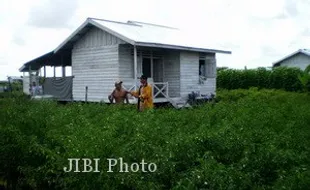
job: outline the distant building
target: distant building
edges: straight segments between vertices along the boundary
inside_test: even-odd
[[[310,66],[310,50],[308,49],[299,49],[299,50],[277,61],[273,63],[273,67],[277,67],[281,66],[292,67],[300,68],[301,70],[305,70],[305,69],[309,64]]]

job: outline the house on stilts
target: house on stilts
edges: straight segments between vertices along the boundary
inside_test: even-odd
[[[120,22],[106,20],[93,18],[87,18],[85,22],[72,33],[69,37],[54,50],[24,64],[19,70],[30,75],[24,77],[24,92],[29,93],[29,85],[34,81],[40,82],[37,73],[41,73],[44,94],[51,95],[59,100],[66,101],[73,101],[108,102],[108,96],[114,88],[114,81],[120,78],[123,82],[123,86],[128,90],[133,90],[138,88],[139,84],[138,78],[142,73],[149,77],[149,82],[153,88],[154,103],[171,102],[176,108],[180,102],[186,101],[192,92],[197,92],[200,97],[216,93],[216,53],[231,54],[230,51],[215,49],[204,44],[200,44],[202,40],[194,40],[188,35],[178,29],[170,27],[134,21]],[[46,77],[46,66],[53,66],[55,74],[55,67],[63,67],[62,77]],[[65,67],[71,66],[72,76],[65,76]],[[134,104],[137,100],[133,98],[129,101]]]

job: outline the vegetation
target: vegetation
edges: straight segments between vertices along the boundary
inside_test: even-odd
[[[249,90],[222,90],[217,93],[218,103],[211,103],[187,110],[163,109],[157,109],[152,112],[137,113],[135,107],[129,106],[121,107],[102,104],[86,104],[74,103],[63,106],[51,101],[31,101],[24,96],[0,98],[0,166],[1,176],[12,188],[33,189],[307,189],[310,185],[310,166],[309,162],[310,152],[310,95],[303,93],[296,93],[277,90],[259,90],[256,87]],[[122,158],[129,164],[143,160],[148,163],[154,163],[158,166],[154,173],[140,171],[124,173],[119,172],[107,173],[107,158]],[[68,158],[100,158],[99,167],[100,173],[84,173],[64,172],[63,167],[68,165]],[[266,80],[263,74],[261,80]]]
[[[284,89],[282,90],[297,92],[306,90],[304,88],[310,89],[309,84],[309,80],[304,76],[308,76],[301,70],[297,68],[278,67],[272,70],[268,70],[264,68],[252,69],[246,70],[224,69],[219,70],[217,76],[217,87],[225,89],[248,89],[252,87],[256,87],[260,89]],[[303,84],[299,77],[299,74],[304,82]],[[308,83],[308,87],[306,84],[304,83]]]
[[[0,88],[4,90],[5,88],[5,91],[9,91],[11,92],[16,91],[14,92],[18,91],[22,91],[23,89],[23,87],[22,80],[12,80],[11,82],[7,81],[0,81]]]
[[[304,71],[298,75],[298,78],[302,85],[304,93],[305,92],[306,92],[310,91],[310,65],[308,65]]]

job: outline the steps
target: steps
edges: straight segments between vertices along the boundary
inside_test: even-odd
[[[169,102],[177,109],[185,108],[189,108],[193,107],[187,102],[188,101],[181,98],[169,98]]]

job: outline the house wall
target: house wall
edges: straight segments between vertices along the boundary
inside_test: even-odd
[[[169,96],[172,97],[180,97],[180,52],[178,51],[167,51],[164,56],[164,77],[163,75],[164,81],[168,82],[169,86]]]
[[[200,94],[204,94],[215,93],[216,87],[216,61],[215,54],[210,54],[206,55],[204,59],[206,60],[206,66],[207,80],[202,83],[204,84],[199,84],[199,59],[201,59],[199,53],[195,52],[180,51],[180,96],[183,98],[188,98],[188,93],[189,95],[192,91],[197,92],[199,90]]]
[[[130,88],[133,85],[134,81],[134,59],[132,54],[133,48],[132,46],[124,45],[120,45],[119,48],[119,78],[123,81],[123,85],[126,87]]]
[[[282,66],[293,67],[297,67],[303,70],[305,70],[305,69],[310,63],[310,57],[300,53],[296,55],[283,61],[280,65]]]
[[[96,28],[93,28],[80,40],[75,43],[72,52],[72,75],[74,76],[73,81],[73,100],[78,101],[85,101],[85,87],[88,86],[88,101],[95,101],[95,102],[103,100],[107,102],[108,100],[107,96],[111,93],[114,88],[114,81],[118,79],[119,73],[119,62],[118,49],[120,43],[124,43],[123,41],[107,33]]]
[[[102,30],[95,27],[92,27],[82,38],[78,40],[78,42],[74,44],[74,48],[76,49],[85,48],[100,47],[104,46],[108,46],[125,43],[124,41]]]
[[[216,90],[216,58],[215,54],[207,54],[204,59],[206,64],[206,80],[202,82],[204,83],[198,85],[200,93],[201,94],[207,94],[211,93],[215,94]]]
[[[201,59],[199,53],[195,52],[182,51],[174,50],[166,50],[162,52],[163,56],[163,64],[164,68],[163,75],[163,81],[169,83],[169,97],[180,97],[187,98],[189,93],[193,91],[200,91],[201,94],[215,93],[216,85],[216,61],[215,54],[208,54],[203,57],[206,61],[207,73],[207,80],[203,84],[199,84],[199,59]],[[133,78],[134,74],[134,68],[133,51],[132,47],[125,45],[120,45],[119,50],[119,78],[123,79],[125,87],[130,87],[134,82]],[[142,70],[141,66],[142,64],[141,52],[142,51],[138,50],[137,55],[138,76],[140,75]]]
[[[188,98],[188,94],[192,92],[192,91],[196,91],[195,92],[199,90],[198,86],[199,78],[199,53],[195,52],[180,51],[180,96],[183,98]]]

